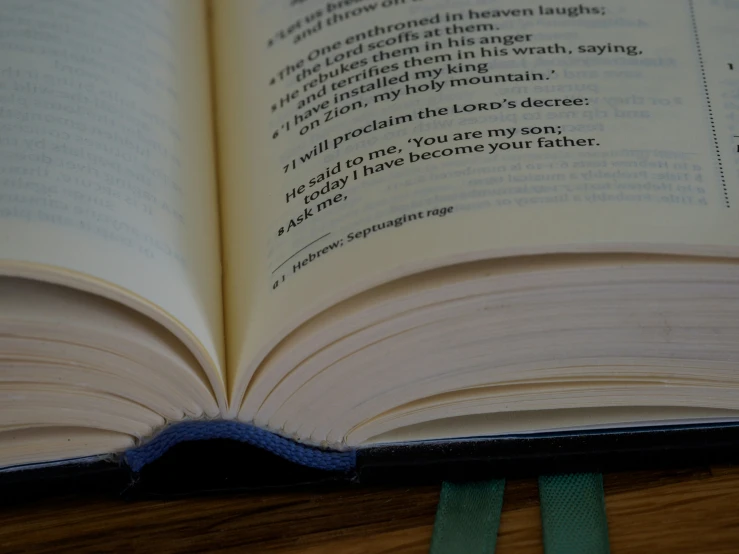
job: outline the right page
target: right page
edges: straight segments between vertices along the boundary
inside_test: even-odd
[[[739,255],[739,56],[739,4],[730,0],[606,0],[598,4],[519,1],[437,3],[431,0],[260,1],[222,0],[214,4],[221,190],[226,276],[225,286],[232,410],[236,409],[268,350],[299,324],[339,300],[377,283],[425,269],[481,258],[556,252],[649,252],[727,256]]]

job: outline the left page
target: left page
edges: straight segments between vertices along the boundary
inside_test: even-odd
[[[202,0],[56,0],[52,2],[5,0],[0,5],[0,274],[36,278],[81,287],[130,304],[167,326],[186,343],[206,369],[222,407],[225,400],[220,262],[206,7]]]

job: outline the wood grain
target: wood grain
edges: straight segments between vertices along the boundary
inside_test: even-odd
[[[119,500],[84,497],[54,498],[0,508],[0,552],[263,552],[287,554],[332,552],[346,554],[379,553],[427,553],[438,499],[438,487],[375,489],[351,488],[337,491],[258,494],[128,503]],[[739,550],[739,466],[658,472],[617,473],[605,475],[606,500],[613,553],[733,553]],[[532,554],[542,551],[536,480],[517,480],[508,482],[497,551],[501,553]]]

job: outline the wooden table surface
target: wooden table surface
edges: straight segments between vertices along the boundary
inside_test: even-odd
[[[382,553],[422,553],[428,550],[438,495],[438,487],[381,489],[355,488],[320,492],[253,494],[168,501],[125,502],[115,499],[65,497],[32,501],[0,508],[0,552],[163,552]],[[604,478],[612,553],[739,553],[739,467],[714,467],[672,471],[607,474]],[[522,554],[542,552],[537,488],[534,480],[508,481],[497,552]]]

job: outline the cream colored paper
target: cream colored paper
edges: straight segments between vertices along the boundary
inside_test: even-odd
[[[220,264],[207,28],[204,2],[194,0],[106,2],[61,0],[45,3],[3,2],[0,8],[0,253],[0,273],[57,281],[94,291],[132,305],[168,326],[192,349],[206,369],[223,406],[225,385]]]
[[[735,48],[736,34],[716,31],[739,23],[739,12],[697,0],[693,11],[671,1],[616,0],[607,3],[604,12],[559,15],[548,13],[560,5],[551,1],[521,4],[512,0],[484,6],[462,2],[441,6],[426,2],[216,2],[218,125],[225,255],[229,378],[233,403],[259,377],[258,366],[271,349],[297,325],[334,303],[375,284],[420,270],[475,259],[555,252],[659,252],[735,256],[739,253],[739,226],[735,207],[739,201],[729,122],[732,107],[722,100],[733,90],[722,79],[703,80],[704,69],[715,76]],[[381,75],[409,76],[407,81],[335,102],[334,95],[376,79],[373,75],[332,90],[331,84],[376,66]],[[310,99],[322,87],[303,87],[322,72],[365,58],[364,63],[328,79],[325,98],[331,106],[300,122],[295,116],[322,104],[324,96]],[[432,87],[430,77],[419,73],[440,68],[441,91],[408,94],[407,85]],[[472,77],[541,74],[543,80],[482,82]],[[324,183],[311,187],[311,179],[325,174],[338,189],[309,200]],[[304,222],[297,221],[304,210],[330,198],[338,200]],[[364,167],[403,158],[404,163],[364,177]],[[514,44],[481,44],[482,37],[509,36]],[[327,121],[322,113],[346,106],[353,108]],[[533,53],[516,55],[512,47],[534,47]],[[397,61],[399,68],[382,74],[381,67]],[[438,38],[424,33],[435,26],[442,29]],[[399,90],[396,101],[378,95]],[[305,121],[320,121],[301,135]],[[494,47],[509,49],[507,55],[492,53]],[[451,60],[428,58],[446,52]],[[695,25],[704,45],[695,44]],[[373,121],[393,124],[380,130]],[[482,144],[482,152],[464,150]],[[348,169],[349,160],[365,160]],[[316,149],[304,164],[298,160]],[[442,42],[441,50],[425,44]],[[461,39],[475,37],[474,46]],[[311,100],[300,110],[298,101]]]

